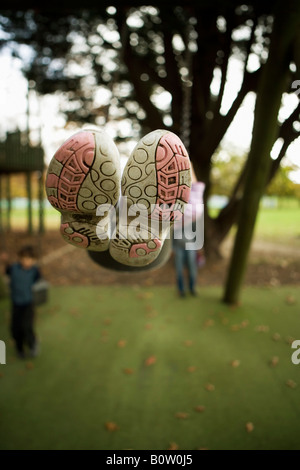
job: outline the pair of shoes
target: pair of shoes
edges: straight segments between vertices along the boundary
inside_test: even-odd
[[[61,234],[67,242],[91,251],[109,251],[113,259],[127,266],[145,266],[151,263],[157,258],[174,222],[182,217],[185,205],[189,199],[191,184],[190,160],[182,142],[175,134],[166,130],[156,130],[148,134],[139,141],[128,160],[121,177],[119,153],[113,141],[104,131],[91,129],[81,131],[70,137],[56,152],[49,165],[46,181],[46,191],[49,202],[61,213]]]

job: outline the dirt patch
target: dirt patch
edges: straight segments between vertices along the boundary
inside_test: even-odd
[[[50,231],[40,237],[36,235],[30,236],[21,232],[15,232],[6,236],[5,248],[13,261],[20,246],[29,243],[33,244],[39,249],[43,275],[53,285],[103,285],[118,284],[151,286],[152,285],[175,285],[175,275],[173,257],[160,269],[136,274],[121,273],[105,269],[93,262],[85,250],[79,249],[65,243],[58,231]],[[249,258],[249,262],[245,279],[245,285],[275,286],[284,285],[296,285],[300,283],[300,257],[289,246],[285,250],[277,245],[259,241],[254,241]],[[199,286],[215,285],[216,286],[224,284],[228,267],[231,243],[227,241],[222,248],[224,258],[220,261],[212,263],[206,263],[204,267],[199,268],[198,277]]]

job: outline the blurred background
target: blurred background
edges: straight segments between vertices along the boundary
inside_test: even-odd
[[[42,345],[41,357],[23,362],[16,359],[9,335],[10,310],[5,277],[1,277],[0,338],[7,343],[7,364],[0,366],[1,421],[0,442],[1,449],[23,448],[178,449],[218,448],[235,449],[299,449],[299,367],[291,362],[293,340],[299,339],[300,193],[300,54],[300,11],[297,1],[191,1],[141,5],[136,2],[117,4],[87,2],[86,8],[56,7],[9,8],[0,10],[0,248],[14,261],[19,247],[30,242],[36,246],[43,275],[51,284],[48,302],[37,310],[37,329]],[[205,183],[204,205],[205,239],[198,268],[198,298],[178,299],[173,255],[164,267],[141,275],[108,271],[92,262],[85,251],[66,244],[59,234],[60,216],[46,200],[44,185],[48,163],[59,146],[77,130],[99,126],[115,140],[124,164],[139,138],[157,128],[167,129],[179,135],[188,150],[198,180]]]

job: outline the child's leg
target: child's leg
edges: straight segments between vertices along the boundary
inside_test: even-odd
[[[197,276],[197,262],[196,251],[192,250],[186,250],[186,257],[187,265],[189,276],[189,285],[190,291],[192,294],[196,294],[195,288],[196,284]]]
[[[23,325],[24,331],[24,335],[25,341],[30,350],[30,351],[34,351],[36,344],[36,337],[34,331],[34,306],[31,304],[27,306],[24,312],[24,321]]]
[[[177,285],[179,292],[180,295],[184,295],[185,288],[184,287],[184,271],[185,259],[184,261],[185,255],[185,251],[183,247],[176,247],[174,250],[175,254],[174,259],[175,257],[175,267],[176,273]]]
[[[23,320],[23,307],[13,304],[12,306],[11,329],[12,338],[14,339],[16,348],[18,355],[23,357],[24,355],[24,343]]]

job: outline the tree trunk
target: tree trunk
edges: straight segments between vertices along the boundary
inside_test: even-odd
[[[250,247],[260,200],[264,190],[269,172],[270,164],[270,152],[278,131],[278,125],[277,118],[282,95],[286,88],[286,80],[289,67],[290,55],[292,42],[299,27],[300,9],[299,0],[279,1],[272,35],[268,59],[263,71],[259,85],[256,102],[252,142],[248,160],[245,186],[238,219],[238,228],[228,274],[223,300],[227,303],[234,304],[239,301],[241,288],[246,268],[248,254]]]
[[[32,204],[32,189],[31,178],[31,174],[32,173],[28,172],[26,174],[26,181],[27,197],[28,201],[27,202],[28,222],[28,233],[31,234],[33,233],[33,223]]]

